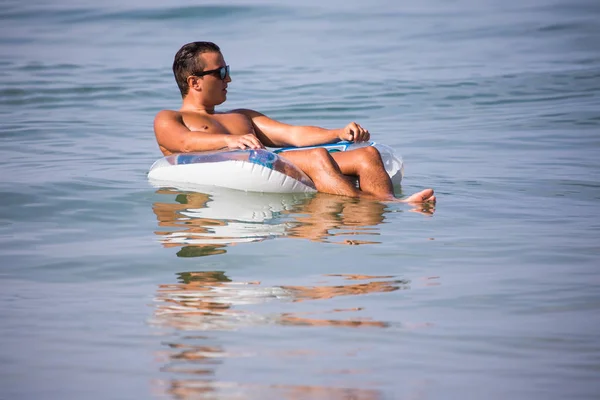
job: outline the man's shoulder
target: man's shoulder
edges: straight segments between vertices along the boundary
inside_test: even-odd
[[[181,116],[181,112],[179,111],[173,110],[169,110],[165,109],[160,111],[156,114],[156,119],[161,118],[176,117]]]
[[[166,109],[158,112],[155,117],[155,122],[170,122],[175,121],[183,123],[185,119],[200,120],[210,119],[210,117],[204,114],[192,111],[170,110]]]
[[[155,124],[156,123],[166,123],[169,121],[179,121],[182,119],[182,115],[180,111],[170,110],[160,110],[156,115],[154,119]]]
[[[251,118],[262,115],[264,115],[254,110],[250,109],[241,108],[239,109],[235,109],[228,112],[231,113],[242,114],[244,115],[250,118]]]

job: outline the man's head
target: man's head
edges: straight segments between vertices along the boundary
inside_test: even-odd
[[[225,72],[218,69],[225,67],[224,60],[219,47],[215,44],[211,42],[193,42],[185,45],[176,53],[173,64],[173,70],[177,84],[180,90],[182,97],[186,97],[190,91],[190,87],[199,88],[202,84],[205,77],[216,79],[226,83],[230,81],[228,68],[225,76],[219,73]]]

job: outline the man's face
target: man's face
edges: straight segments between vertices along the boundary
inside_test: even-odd
[[[218,72],[213,73],[202,76],[202,90],[203,98],[209,103],[216,105],[223,103],[226,99],[227,90],[226,89],[229,82],[231,82],[231,78],[228,75],[223,81],[220,77]],[[226,66],[224,58],[221,53],[209,52],[211,53],[203,53],[198,56],[203,58],[205,67],[203,71],[215,70]]]

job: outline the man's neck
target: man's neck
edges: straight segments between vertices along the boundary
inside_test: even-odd
[[[206,114],[211,114],[211,115],[216,113],[215,106],[208,106],[201,103],[192,99],[185,97],[183,101],[180,111],[185,112],[185,111]]]

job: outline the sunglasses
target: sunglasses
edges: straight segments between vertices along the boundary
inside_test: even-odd
[[[230,74],[230,66],[228,65],[224,66],[217,69],[205,71],[197,73],[194,73],[193,76],[201,77],[205,75],[218,73],[221,80],[225,80]]]

